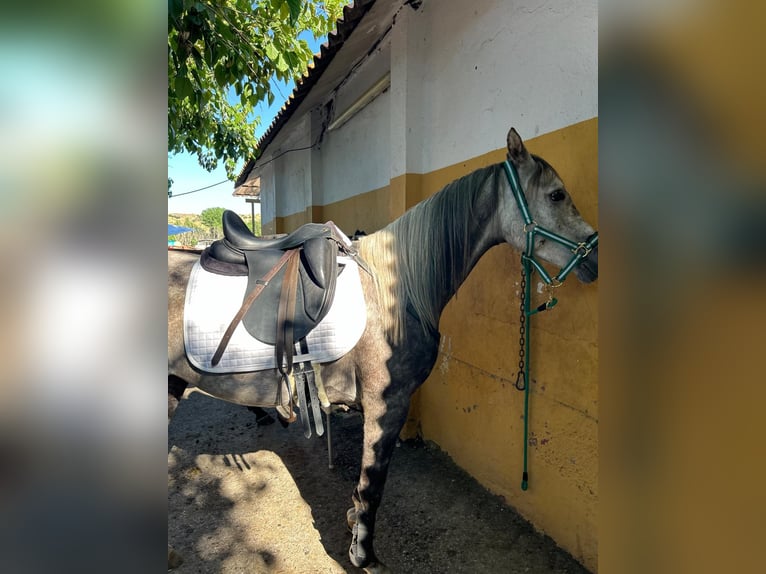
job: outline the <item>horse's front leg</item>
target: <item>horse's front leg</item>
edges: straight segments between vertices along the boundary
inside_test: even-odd
[[[354,508],[349,509],[347,518],[352,531],[352,541],[349,554],[352,563],[368,572],[377,574],[389,571],[387,567],[377,560],[373,547],[373,543],[376,515],[382,497],[391,458],[398,435],[406,419],[409,407],[409,395],[403,392],[404,396],[363,401],[364,411],[364,436],[361,471],[358,484],[353,494]]]

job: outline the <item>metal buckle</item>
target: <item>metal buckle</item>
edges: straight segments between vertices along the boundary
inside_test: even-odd
[[[592,251],[592,247],[587,246],[586,242],[580,242],[575,249],[572,249],[572,253],[576,255],[580,255],[584,258]]]
[[[551,283],[546,283],[545,286],[546,289],[558,288],[564,285],[563,281],[561,281],[554,277],[554,278],[551,279]]]

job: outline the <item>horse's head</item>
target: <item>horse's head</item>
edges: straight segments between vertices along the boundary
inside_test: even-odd
[[[586,242],[595,231],[580,215],[564,185],[554,168],[543,159],[529,153],[515,129],[511,128],[507,136],[508,160],[515,167],[521,186],[526,198],[531,219],[539,226],[578,243]],[[526,244],[522,215],[509,185],[506,189],[506,201],[503,202],[509,211],[503,218],[502,229],[505,240],[523,252]],[[572,250],[557,242],[537,235],[535,240],[534,255],[559,267],[565,266],[572,257]],[[595,246],[573,271],[582,282],[589,283],[596,279],[598,274],[598,250]]]

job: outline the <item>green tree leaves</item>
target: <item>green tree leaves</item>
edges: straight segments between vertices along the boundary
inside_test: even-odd
[[[290,14],[290,22],[294,25],[297,20],[300,13],[302,7],[301,4],[301,0],[287,0],[287,3]]]
[[[222,215],[226,208],[220,207],[214,207],[212,208],[207,208],[200,213],[201,222],[209,229],[213,230],[218,229],[222,229]]]
[[[185,151],[197,155],[200,164],[208,170],[216,169],[219,161],[223,160],[229,177],[233,180],[236,161],[257,155],[254,131],[261,118],[252,118],[255,107],[262,101],[272,102],[274,98],[270,84],[272,77],[284,81],[299,77],[305,70],[313,55],[306,41],[298,38],[302,32],[309,31],[317,38],[327,34],[341,14],[345,0],[168,0],[168,150],[173,153]],[[232,93],[239,97],[234,105],[228,101]]]

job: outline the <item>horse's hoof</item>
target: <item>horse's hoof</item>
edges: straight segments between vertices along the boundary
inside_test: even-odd
[[[168,570],[175,569],[183,563],[183,559],[181,555],[176,552],[172,547],[168,546]]]
[[[355,567],[360,568],[366,568],[368,564],[368,561],[364,555],[361,556],[355,552],[355,545],[352,541],[352,544],[349,550],[349,558],[351,562]]]
[[[353,532],[353,528],[356,522],[356,516],[357,516],[355,507],[352,507],[347,510],[347,525],[350,532]]]
[[[368,557],[366,552],[361,544],[359,544],[359,523],[354,523],[352,530],[352,541],[349,550],[349,558],[352,564],[358,568],[365,568],[372,562],[371,557]]]
[[[358,568],[363,569],[371,574],[385,574],[391,572],[386,566],[378,561],[372,546],[372,539],[364,523],[356,522],[353,527],[352,532],[352,541],[349,550],[349,557],[352,564]]]

